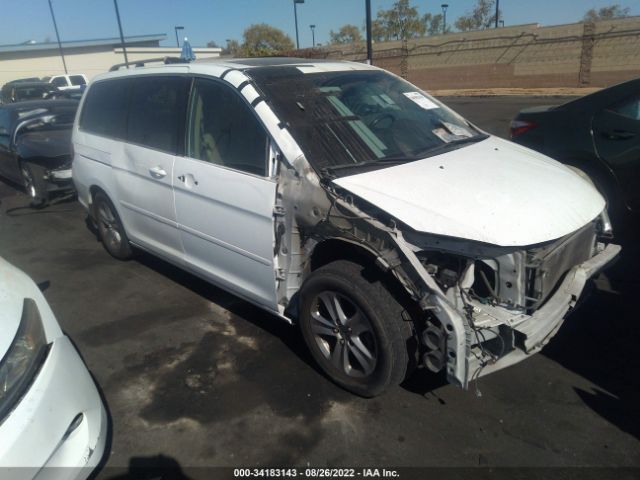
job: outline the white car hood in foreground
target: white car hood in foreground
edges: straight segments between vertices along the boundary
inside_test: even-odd
[[[37,285],[23,272],[11,265],[4,259],[0,258],[0,360],[5,356],[17,333],[22,316],[22,312],[25,298],[32,298],[36,303],[41,315],[44,329],[48,340],[52,340],[62,334],[58,325],[50,309]]]
[[[563,165],[541,154],[495,137],[443,154],[400,165],[336,179],[334,183],[383,210],[418,231],[472,240],[502,246],[526,246],[559,238],[576,230],[598,216],[605,207],[605,201],[590,183]]]

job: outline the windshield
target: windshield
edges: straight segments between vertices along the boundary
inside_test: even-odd
[[[411,84],[385,72],[369,70],[307,73],[315,67],[265,67],[252,69],[249,73],[266,97],[268,102],[296,139],[309,161],[319,170],[388,164],[391,161],[409,161],[442,152],[444,147],[464,144],[487,137],[461,117]]]

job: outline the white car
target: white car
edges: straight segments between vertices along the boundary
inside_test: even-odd
[[[414,85],[378,68],[358,63],[280,59],[230,60],[139,68],[98,75],[85,94],[73,128],[73,176],[79,199],[96,223],[105,248],[117,259],[130,258],[133,245],[155,254],[291,322],[297,322],[313,357],[330,378],[347,390],[370,397],[403,380],[417,364],[446,375],[450,382],[465,388],[477,377],[512,364],[540,350],[551,339],[579,298],[587,280],[616,256],[620,247],[609,243],[610,231],[604,200],[585,176],[535,152],[486,134]]]
[[[69,338],[63,334],[49,306],[37,286],[28,276],[0,258],[0,468],[3,478],[26,479],[42,476],[48,478],[87,478],[103,457],[108,423],[105,409],[92,378]]]

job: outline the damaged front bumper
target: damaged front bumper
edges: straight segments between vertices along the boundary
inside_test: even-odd
[[[588,281],[615,258],[621,250],[621,246],[610,244],[602,247],[595,256],[569,270],[555,292],[542,307],[530,315],[520,313],[512,316],[501,325],[491,326],[510,330],[512,342],[501,355],[483,355],[484,352],[470,345],[473,341],[473,333],[467,328],[467,343],[453,358],[449,355],[447,375],[450,382],[466,388],[472,380],[514,364],[541,350],[559,330],[568,313],[577,303]],[[465,315],[447,307],[446,314],[454,324],[470,325]],[[482,307],[473,306],[474,314],[483,314]],[[448,341],[448,349],[454,346]],[[467,355],[459,355],[464,350]]]

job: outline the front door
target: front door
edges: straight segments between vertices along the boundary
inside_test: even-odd
[[[241,296],[274,310],[277,306],[274,267],[274,229],[273,210],[275,202],[276,182],[269,177],[267,166],[267,134],[252,109],[235,89],[220,81],[196,78],[192,88],[187,117],[186,156],[176,158],[173,179],[176,212],[187,265],[200,274]]]

